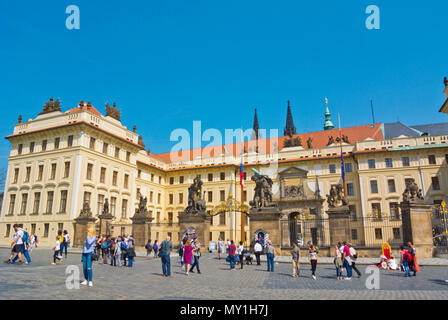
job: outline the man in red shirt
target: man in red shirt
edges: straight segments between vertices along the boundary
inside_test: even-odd
[[[235,266],[235,261],[236,247],[233,240],[231,240],[231,244],[229,246],[229,251],[230,265],[230,269],[233,270],[234,270]]]
[[[346,269],[347,273],[347,278],[346,276],[345,280],[351,280],[352,274],[351,262],[350,253],[350,249],[345,240],[343,243],[344,247],[343,250],[343,254],[342,258],[343,260],[343,264]]]

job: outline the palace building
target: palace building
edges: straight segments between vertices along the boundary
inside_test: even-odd
[[[151,219],[151,239],[161,241],[169,234],[176,245],[185,230],[180,230],[178,217],[188,205],[188,188],[199,174],[202,181],[203,198],[209,213],[231,195],[236,199],[243,199],[248,205],[254,196],[253,169],[272,178],[273,199],[287,205],[287,197],[310,201],[282,225],[289,236],[297,234],[322,246],[329,245],[325,223],[328,204],[325,199],[332,186],[341,183],[341,149],[344,157],[346,192],[350,213],[351,241],[358,246],[379,246],[386,241],[397,244],[403,241],[401,222],[400,204],[407,182],[413,179],[422,190],[426,204],[437,204],[447,200],[448,182],[448,123],[409,126],[399,122],[366,124],[338,129],[334,128],[331,118],[330,108],[326,104],[321,131],[302,133],[293,126],[293,108],[288,101],[284,136],[274,139],[260,136],[256,110],[253,133],[249,141],[180,152],[153,154],[147,149],[136,129],[128,130],[120,120],[120,112],[115,105],[107,105],[104,115],[89,103],[81,101],[76,107],[63,111],[58,100],[51,98],[36,117],[23,122],[21,117],[7,138],[11,144],[0,222],[0,244],[7,245],[12,235],[12,224],[19,223],[30,232],[37,234],[40,245],[51,246],[58,231],[66,229],[73,235],[75,220],[87,202],[94,218],[101,215],[106,198],[112,217],[111,234],[132,234],[132,218],[139,204],[140,195],[147,198],[147,209]],[[241,237],[241,215],[237,211],[213,216],[210,223],[209,238],[215,241],[220,237],[239,241]],[[250,215],[245,217],[245,230],[247,239],[253,239]],[[285,193],[285,179],[296,178],[297,189],[291,188]],[[241,192],[239,172],[243,161],[245,185]]]

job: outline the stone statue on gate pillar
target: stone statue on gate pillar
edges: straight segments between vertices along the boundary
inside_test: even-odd
[[[202,187],[203,183],[200,177],[196,175],[193,182],[188,189],[188,205],[183,214],[195,214],[204,213],[206,210],[206,205],[205,201],[202,196]]]
[[[253,200],[248,203],[253,208],[258,208],[258,209],[266,207],[270,207],[275,206],[272,200],[273,195],[272,191],[272,187],[273,183],[272,179],[266,175],[262,175],[261,173],[254,169],[251,170],[255,173],[250,179],[255,182],[256,186],[255,187]]]

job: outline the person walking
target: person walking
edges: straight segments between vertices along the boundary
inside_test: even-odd
[[[151,243],[151,239],[148,239],[148,241],[145,246],[145,249],[147,250],[147,254],[148,260],[153,249],[153,247]]]
[[[231,240],[230,242],[228,238],[225,245],[226,247],[226,254],[229,255],[229,247],[231,243]]]
[[[183,254],[183,258],[185,270],[186,275],[190,274],[189,273],[192,260],[193,248],[190,240],[187,240],[184,247]]]
[[[154,243],[153,248],[154,254],[154,258],[157,258],[158,256],[159,245],[158,244],[158,240],[155,240]]]
[[[224,251],[224,243],[222,239],[220,237],[218,240],[218,260],[221,260],[223,251]]]
[[[135,241],[132,234],[128,240],[127,252],[128,262],[128,267],[133,267],[134,263],[135,255],[136,257],[135,248]]]
[[[257,263],[257,265],[261,265],[260,261],[260,257],[263,251],[263,247],[262,246],[258,240],[256,240],[255,243],[254,247],[254,251]]]
[[[92,255],[95,249],[97,242],[97,238],[94,234],[94,230],[92,228],[88,229],[86,238],[82,252],[82,256],[83,272],[85,280],[80,284],[85,285],[89,285],[91,288],[93,285],[93,274]]]
[[[350,249],[345,240],[343,243],[343,254],[342,256],[343,264],[346,270],[347,276],[346,274],[345,280],[351,280],[352,274],[351,262],[350,253]]]
[[[185,267],[184,266],[184,258],[183,260],[184,254],[183,256],[184,251],[185,241],[184,243],[185,238],[181,240],[179,244],[178,252],[181,264],[181,268]]]
[[[416,273],[421,271],[420,270],[417,260],[416,253],[416,249],[413,245],[412,242],[408,242],[409,251],[411,255],[412,259],[411,265],[412,265],[413,276],[416,276]]]
[[[244,248],[242,240],[241,242],[240,240],[239,245],[237,251],[239,258],[239,262],[241,266],[240,270],[241,269],[243,269],[244,261],[244,254],[243,256]]]
[[[274,260],[275,250],[272,244],[271,240],[268,240],[266,245],[267,261],[267,271],[270,272],[274,272]]]
[[[228,247],[228,255],[230,262],[230,270],[234,270],[235,268],[235,263],[236,247],[232,239]]]
[[[25,229],[24,231],[22,241],[23,243],[21,247],[21,252],[22,256],[24,256],[26,260],[25,264],[31,264],[31,258],[29,254],[29,251],[31,247],[30,242],[30,237],[27,231]],[[18,257],[18,253],[13,259],[12,262],[13,264],[17,261]]]
[[[114,257],[115,263],[119,263],[118,264],[119,267],[123,266],[123,262],[122,257],[123,257],[121,247],[122,249],[122,237],[120,236],[118,236],[116,246],[115,244]]]
[[[194,237],[192,246],[193,248],[193,257],[194,261],[191,267],[190,272],[193,273],[195,272],[193,271],[194,267],[196,267],[197,273],[200,274],[201,274],[199,266],[199,259],[201,255],[200,251],[200,247],[201,247],[199,242],[198,237]]]
[[[111,238],[110,255],[110,265],[112,266],[116,266],[116,258],[115,254],[116,246],[116,240],[115,238]]]
[[[355,249],[351,243],[348,243],[349,250],[350,252],[351,266],[352,270],[356,272],[359,279],[360,277],[361,279],[361,273],[356,266],[356,262],[357,258],[358,258],[356,249]]]
[[[12,264],[16,263],[12,261],[13,257],[17,254],[19,261],[15,264],[22,264],[22,253],[23,239],[24,231],[18,224],[14,224],[12,228],[16,231],[15,232],[11,241],[11,251],[9,259],[3,262],[10,264]]]
[[[56,262],[60,264],[62,262],[61,247],[61,241],[59,234],[56,238],[56,241],[55,246],[53,249],[54,252],[52,265],[56,265]]]
[[[293,249],[291,250],[292,260],[292,266],[293,270],[292,273],[292,277],[300,276],[299,275],[299,270],[300,272],[299,265],[300,253],[300,249],[297,243],[295,241],[293,244]]]
[[[105,238],[103,238],[101,246],[102,256],[103,260],[103,264],[108,264],[108,261],[107,261],[109,253],[110,248],[110,244],[111,240],[109,235]]]
[[[338,245],[335,245],[334,247],[335,251],[334,258],[334,264],[335,264],[337,280],[341,280],[343,279],[342,272],[342,254]]]
[[[65,251],[65,258],[67,258],[67,252],[70,239],[70,237],[67,230],[64,230],[62,236],[62,240],[60,253],[61,257],[64,253],[64,249]]]
[[[168,236],[161,244],[160,249],[161,258],[163,275],[165,277],[171,277],[170,260],[170,254],[173,247],[172,243],[171,242],[171,237]]]
[[[310,243],[309,248],[309,260],[311,265],[312,277],[315,281],[316,279],[316,275],[315,275],[317,267],[318,255],[318,253],[314,245]]]

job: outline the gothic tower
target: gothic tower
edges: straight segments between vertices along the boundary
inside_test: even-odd
[[[291,136],[296,134],[296,128],[294,127],[291,109],[290,105],[290,101],[288,100],[287,114],[286,125],[285,129],[284,130],[284,136]]]
[[[258,140],[260,138],[259,133],[259,124],[258,122],[257,111],[255,107],[255,112],[253,125],[253,129],[251,139],[254,140]]]

